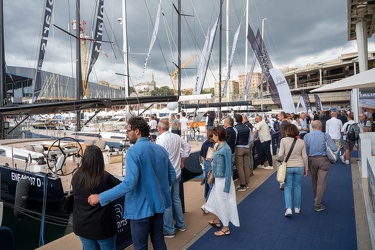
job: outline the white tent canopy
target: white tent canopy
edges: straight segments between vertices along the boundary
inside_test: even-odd
[[[375,68],[368,70],[344,79],[338,81],[331,84],[328,84],[319,88],[315,89],[309,92],[319,92],[334,91],[350,89],[357,88],[366,88],[375,87]]]

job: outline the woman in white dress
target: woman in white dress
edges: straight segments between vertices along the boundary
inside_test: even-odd
[[[216,150],[213,161],[212,174],[215,179],[215,181],[209,197],[205,207],[208,211],[216,215],[214,219],[209,221],[210,225],[220,228],[222,222],[222,229],[213,233],[217,236],[226,236],[230,235],[229,222],[238,227],[240,226],[238,214],[235,189],[232,177],[232,155],[230,147],[226,142],[227,136],[226,130],[221,126],[220,126],[213,129],[213,137],[216,144],[215,146]]]

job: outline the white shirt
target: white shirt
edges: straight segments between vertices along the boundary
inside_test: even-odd
[[[256,129],[258,132],[259,138],[262,143],[266,141],[272,140],[271,139],[271,137],[269,128],[267,124],[266,124],[263,120],[256,124]]]
[[[191,146],[184,140],[178,135],[170,132],[171,131],[165,131],[160,135],[156,141],[157,142],[155,143],[165,148],[169,155],[169,159],[171,162],[175,170],[176,174],[176,178],[178,178],[181,174],[181,156],[182,158],[186,158],[190,155]]]
[[[338,119],[335,117],[331,117],[326,123],[326,133],[328,133],[332,139],[341,139],[341,131],[343,127],[342,121]]]
[[[346,140],[346,136],[348,128],[347,129],[348,125],[354,124],[355,122],[354,120],[350,120],[344,124],[341,130],[341,131],[343,134],[343,139]]]
[[[150,129],[157,129],[157,124],[156,120],[150,120],[149,123]]]
[[[181,130],[186,130],[188,129],[188,125],[189,121],[186,117],[182,117],[180,118]]]

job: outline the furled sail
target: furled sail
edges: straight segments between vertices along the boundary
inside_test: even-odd
[[[34,87],[33,98],[33,102],[36,102],[40,93],[42,86],[41,74],[41,70],[43,65],[44,57],[47,45],[49,32],[52,18],[53,2],[53,0],[46,0],[46,4],[43,22],[42,35],[41,41],[39,49],[39,53],[37,69],[36,74]]]
[[[197,75],[196,79],[196,83],[193,91],[193,95],[200,94],[201,94],[202,89],[206,74],[212,50],[214,38],[215,38],[218,22],[219,19],[217,19],[213,27],[210,32],[207,33],[206,41],[205,42],[200,59]]]
[[[98,9],[96,19],[96,24],[95,31],[93,39],[93,46],[92,48],[90,60],[88,72],[86,78],[86,82],[88,82],[88,79],[93,67],[97,60],[99,55],[102,50],[102,42],[103,32],[104,26],[103,26],[104,6],[104,0],[100,0],[98,3]],[[83,93],[87,92],[85,91],[87,90],[83,89]]]
[[[144,75],[144,74],[147,64],[149,58],[151,54],[151,51],[153,47],[156,40],[157,35],[159,27],[160,20],[161,8],[161,1],[160,1],[157,13],[157,17],[156,18],[155,23],[151,40],[147,56],[145,60],[145,61],[142,74],[142,79]]]
[[[227,72],[227,76],[225,82],[221,95],[223,96],[227,91],[227,88],[228,82],[230,78],[230,74],[233,62],[233,58],[235,53],[237,43],[240,30],[240,24],[234,36],[234,38],[231,53],[229,60]]]

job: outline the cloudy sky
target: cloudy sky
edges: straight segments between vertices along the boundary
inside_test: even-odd
[[[341,54],[357,51],[356,41],[348,41],[347,20],[347,2],[340,0],[309,0],[291,1],[269,0],[249,0],[249,22],[254,31],[261,29],[262,19],[265,18],[264,40],[274,67],[302,67],[308,64],[338,58]],[[139,82],[150,81],[153,75],[158,87],[166,85],[172,87],[173,81],[169,76],[175,69],[174,63],[177,63],[177,15],[172,4],[177,5],[177,0],[162,0],[163,17],[160,22],[158,38],[152,50],[147,68],[142,70],[148,49],[155,20],[159,0],[127,0],[127,15],[129,58],[131,85]],[[35,68],[40,41],[45,0],[5,0],[4,6],[5,40],[6,61],[7,65]],[[182,64],[194,55],[198,54],[182,73],[182,88],[193,87],[200,55],[208,28],[212,26],[219,14],[220,0],[182,0],[182,13],[192,16],[182,18]],[[122,28],[118,20],[122,13],[122,0],[104,0],[105,14],[104,19],[105,33],[102,39],[113,43],[103,43],[103,49],[108,55],[101,54],[90,77],[90,81],[104,80],[114,84],[124,85],[124,78],[115,73],[125,73],[122,54]],[[43,70],[74,77],[75,73],[75,39],[55,28],[51,28]],[[222,79],[226,76],[225,30],[229,30],[229,40],[231,45],[236,28],[241,24],[241,31],[234,60],[231,77],[236,80],[238,75],[245,73],[245,12],[246,0],[231,0],[229,4],[229,26],[226,27],[224,15],[223,22]],[[75,0],[54,1],[53,24],[63,29],[74,33],[70,24],[75,17]],[[204,87],[212,87],[219,78],[219,33],[217,33]],[[81,18],[87,22],[86,30],[90,36],[93,32],[97,0],[81,1]],[[253,53],[249,45],[248,54],[248,65],[253,61]],[[374,50],[374,37],[369,39],[369,50]],[[224,1],[223,14],[225,15],[226,1]]]

